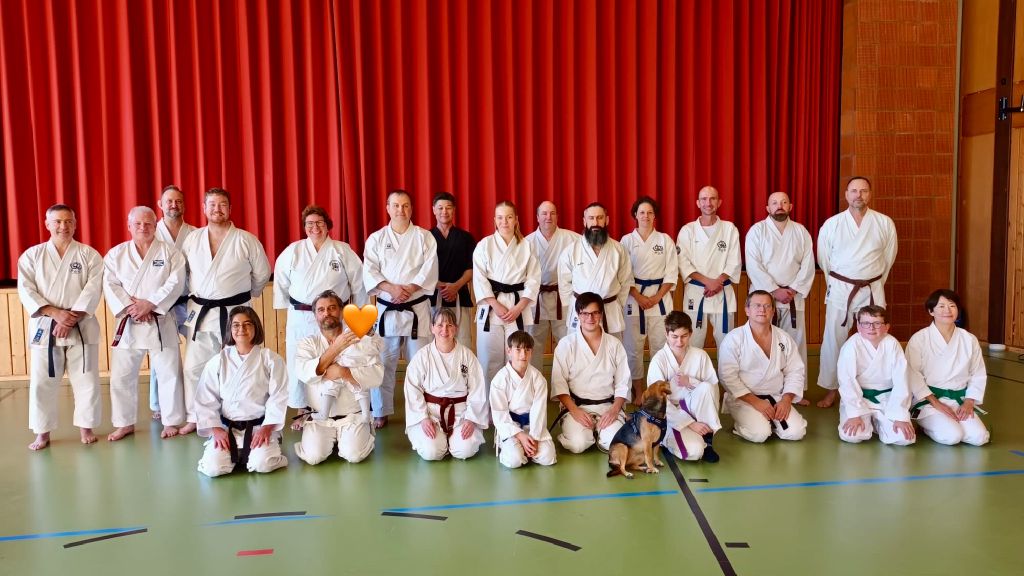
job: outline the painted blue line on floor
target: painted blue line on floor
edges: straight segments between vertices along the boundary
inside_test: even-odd
[[[296,521],[325,518],[325,515],[309,515],[305,516],[290,516],[268,517],[250,518],[236,519],[203,524],[203,526],[218,526],[242,524],[263,523],[271,522]]]
[[[928,480],[1019,475],[1024,474],[1024,470],[1001,470],[995,471],[908,476],[900,477],[867,478],[861,479],[805,482],[797,483],[775,484],[707,488],[698,488],[695,492],[704,493],[714,493],[769,490],[780,489],[850,485],[863,485]]]
[[[661,491],[655,491],[624,493],[599,494],[589,495],[526,499],[455,504],[430,506],[386,509],[387,512],[415,512],[460,509],[482,508],[493,507],[565,502],[593,500],[629,498],[674,495],[678,494],[678,490],[665,490]]]
[[[6,536],[0,536],[0,542],[11,541],[31,540],[52,538],[100,535],[144,529],[144,526],[135,526],[133,527],[123,527],[99,529],[43,533]]]
[[[1010,452],[1015,455],[1019,456],[1024,457],[1024,451],[1016,450],[1011,450]]]

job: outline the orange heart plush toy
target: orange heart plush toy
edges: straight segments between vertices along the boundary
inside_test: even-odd
[[[373,326],[376,320],[378,312],[376,306],[371,304],[367,304],[360,308],[352,304],[347,304],[343,310],[343,318],[345,323],[357,336],[362,337],[369,333]]]

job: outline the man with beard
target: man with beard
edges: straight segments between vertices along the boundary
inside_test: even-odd
[[[683,226],[678,234],[677,247],[680,274],[685,284],[683,298],[684,311],[690,316],[694,326],[692,340],[694,347],[704,347],[708,325],[713,325],[716,343],[720,347],[725,336],[734,324],[735,311],[737,306],[735,294],[731,285],[740,281],[741,269],[740,238],[735,224],[719,219],[717,212],[721,204],[719,192],[713,186],[705,186],[698,193],[697,205],[701,213],[698,219]]]
[[[534,324],[526,326],[526,331],[533,337],[536,348],[531,358],[531,364],[543,373],[543,356],[548,343],[553,339],[552,350],[566,334],[567,303],[561,299],[558,289],[558,262],[563,251],[569,246],[580,241],[581,236],[573,231],[558,227],[557,208],[553,202],[545,200],[537,208],[538,229],[525,237],[532,246],[541,268],[541,285],[535,309]]]
[[[815,269],[812,239],[804,226],[789,219],[792,208],[789,196],[784,192],[775,192],[769,196],[767,207],[769,217],[753,225],[748,232],[745,241],[745,255],[750,290],[763,290],[772,294],[776,304],[776,314],[773,324],[782,329],[796,341],[805,364],[807,360],[807,351],[805,331],[805,301],[813,284]]]
[[[271,274],[268,258],[260,241],[250,233],[236,228],[230,219],[231,205],[229,193],[222,188],[211,188],[204,195],[204,212],[209,225],[192,232],[183,244],[182,251],[186,256],[189,276],[189,300],[186,324],[189,328],[183,365],[185,402],[187,417],[187,424],[179,430],[179,434],[189,434],[197,428],[194,401],[198,382],[207,363],[220,352],[228,332],[229,310],[236,306],[249,306],[251,299],[259,297]]]
[[[430,230],[435,240],[437,249],[438,271],[437,289],[430,297],[432,313],[439,307],[455,308],[459,323],[458,343],[473,348],[472,334],[473,330],[474,304],[472,300],[469,287],[473,280],[473,257],[476,241],[471,233],[454,225],[456,206],[456,198],[448,192],[439,192],[433,199],[432,210],[437,225]]]
[[[619,242],[609,237],[608,230],[609,218],[605,206],[596,202],[588,205],[584,211],[584,236],[565,249],[560,258],[558,270],[559,295],[563,303],[567,304],[570,312],[567,322],[567,331],[571,332],[580,328],[579,318],[575,308],[575,300],[579,295],[590,291],[600,296],[603,302],[603,326],[604,330],[621,341],[625,329],[624,306],[633,283],[633,274],[629,255]]]
[[[837,365],[840,350],[856,321],[853,312],[868,304],[885,307],[884,285],[897,253],[897,238],[895,226],[891,218],[867,208],[871,197],[871,183],[866,177],[854,176],[847,183],[845,196],[849,209],[826,220],[819,233],[817,250],[818,264],[827,278],[826,311],[820,357],[818,385],[829,392],[817,404],[823,408],[831,407],[838,395]]]

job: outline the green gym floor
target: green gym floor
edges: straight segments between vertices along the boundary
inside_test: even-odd
[[[749,445],[731,434],[728,416],[715,444],[723,459],[717,464],[673,462],[656,475],[606,479],[606,456],[596,451],[579,456],[560,452],[557,466],[506,470],[498,464],[489,443],[471,461],[422,462],[411,450],[398,421],[379,434],[374,454],[355,466],[334,458],[313,468],[294,457],[295,432],[284,434],[289,467],[267,475],[239,474],[212,480],[195,472],[202,445],[196,435],[162,441],[145,407],[140,407],[140,431],[122,442],[81,446],[72,425],[70,388],[61,397],[61,427],[48,451],[28,452],[27,389],[0,390],[0,429],[7,440],[0,450],[0,575],[244,574],[555,574],[822,575],[1024,574],[1024,428],[1019,415],[1024,402],[1024,363],[1009,354],[987,359],[990,376],[985,406],[993,440],[987,447],[940,446],[923,437],[911,448],[845,444],[838,440],[836,409],[800,408],[811,424],[806,440]]]

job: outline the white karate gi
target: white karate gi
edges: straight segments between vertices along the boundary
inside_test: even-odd
[[[139,375],[142,361],[148,353],[150,360],[150,369],[163,385],[158,388],[163,426],[178,426],[184,423],[185,416],[181,361],[177,327],[173,307],[185,284],[185,257],[172,245],[155,239],[145,255],[140,255],[133,241],[124,242],[112,248],[104,258],[104,297],[115,321],[114,327],[125,326],[118,343],[111,346],[110,367],[110,390],[113,425],[117,428],[136,425],[137,420]],[[155,303],[155,322],[137,323],[124,310],[132,304],[132,297]]]
[[[596,354],[592,351],[581,331],[571,331],[557,344],[554,355],[550,391],[552,401],[558,401],[557,396],[571,394],[584,399],[599,400],[615,397],[628,401],[631,389],[631,381],[625,349],[619,340],[604,332]],[[581,453],[595,444],[594,430],[584,428],[568,413],[561,420],[561,432],[558,436],[559,443],[570,452]],[[615,434],[624,423],[625,417],[621,409],[615,420],[603,430],[598,431],[597,444],[601,450],[607,451]],[[610,401],[603,404],[578,406],[593,417],[595,422],[614,405]]]
[[[987,380],[987,373],[977,337],[958,327],[948,343],[936,327],[932,324],[913,335],[907,345],[906,352],[910,384],[915,404],[922,401],[929,395],[934,393],[930,388],[964,391],[965,398],[973,399],[978,407],[983,403]],[[963,442],[978,446],[988,443],[991,435],[978,414],[963,421],[952,420],[926,403],[920,410],[917,419],[923,431],[935,442],[951,445]],[[960,407],[956,400],[939,397],[939,401],[955,410]]]
[[[295,372],[305,387],[304,397],[315,414],[303,423],[301,442],[294,444],[296,456],[312,465],[325,461],[336,445],[340,457],[352,463],[360,462],[373,451],[375,443],[371,423],[369,391],[380,386],[385,371],[379,355],[384,343],[376,335],[367,335],[346,349],[333,362],[349,369],[359,387],[344,381],[325,380],[315,372],[320,358],[331,344],[320,332],[298,341]],[[324,412],[329,403],[331,410]]]
[[[548,386],[542,374],[530,364],[522,378],[510,364],[506,363],[497,373],[491,383],[489,395],[489,402],[495,429],[495,442],[500,463],[509,468],[518,468],[530,461],[543,465],[553,465],[557,460],[555,446],[547,427]],[[521,443],[514,437],[524,431],[538,443],[536,456],[527,458]],[[529,414],[529,424],[525,427],[514,421],[510,413]]]
[[[531,360],[534,367],[543,372],[544,357],[548,344],[552,342],[552,349],[566,335],[566,320],[568,316],[567,303],[561,300],[558,290],[558,263],[563,250],[581,238],[580,234],[557,227],[550,240],[546,239],[541,231],[537,230],[526,236],[526,240],[532,245],[540,266],[541,274],[541,286],[548,287],[549,291],[539,293],[534,313],[535,324],[525,327],[535,341],[534,353]]]
[[[677,235],[678,267],[684,284],[683,299],[683,309],[693,322],[693,334],[690,341],[697,347],[704,348],[708,326],[713,326],[715,342],[720,348],[727,331],[723,329],[723,323],[727,322],[730,329],[735,326],[735,314],[737,307],[735,292],[731,285],[724,286],[721,292],[710,298],[704,298],[704,288],[690,283],[692,274],[696,272],[713,279],[725,273],[732,284],[739,283],[741,275],[740,235],[734,223],[718,219],[713,226],[710,235],[701,225],[699,220],[685,224]],[[703,318],[698,322],[698,316],[703,301]]]
[[[30,248],[19,257],[17,282],[19,298],[30,316],[27,326],[27,336],[31,355],[30,370],[29,427],[38,435],[58,428],[57,392],[66,371],[71,384],[75,403],[73,425],[82,428],[96,428],[101,422],[100,388],[98,370],[99,325],[95,315],[102,289],[103,264],[101,256],[92,248],[76,241],[71,241],[62,259],[51,240]],[[41,315],[40,310],[48,305],[86,314],[65,339],[52,337],[53,319]],[[53,338],[54,377],[49,375],[49,346]]]
[[[270,267],[264,248],[257,238],[249,232],[237,228],[233,226],[221,243],[216,254],[212,256],[208,227],[201,228],[190,234],[184,243],[182,251],[187,259],[190,296],[207,299],[225,299],[248,291],[252,299],[259,297],[270,276]],[[185,404],[188,422],[195,422],[195,414],[192,404],[199,378],[208,361],[218,354],[223,344],[220,310],[216,308],[210,310],[204,318],[201,325],[196,325],[201,305],[190,299],[186,323],[189,327],[183,364]],[[227,326],[231,323],[227,316],[234,305],[226,306],[224,322]],[[238,305],[252,305],[250,300]]]
[[[473,290],[478,303],[476,339],[477,354],[484,371],[485,382],[489,383],[505,363],[505,352],[507,337],[519,329],[519,322],[506,323],[482,300],[493,297],[508,309],[516,305],[516,295],[511,293],[495,293],[490,280],[510,285],[525,284],[518,297],[536,302],[539,292],[541,275],[538,261],[533,252],[533,244],[513,238],[512,243],[508,244],[496,233],[481,240],[473,252]],[[535,304],[530,304],[523,309],[520,318],[524,328],[534,322]]]
[[[172,236],[163,219],[159,219],[156,226],[156,239],[174,246],[177,250],[181,251],[187,237],[197,228],[184,222],[183,221],[176,238]],[[174,306],[171,311],[175,319],[176,330],[182,336],[187,337],[188,332],[185,322],[187,314],[187,303],[183,302]],[[160,412],[157,371],[150,369],[149,405],[152,412]],[[186,265],[185,279],[182,283],[180,297],[188,297],[188,277]],[[179,395],[184,394],[180,390]]]
[[[649,385],[661,380],[671,383],[671,393],[666,413],[669,429],[662,443],[678,458],[689,460],[700,460],[707,446],[703,436],[690,429],[689,425],[698,421],[710,427],[714,433],[721,429],[718,378],[709,355],[701,348],[689,347],[681,363],[677,362],[671,349],[666,345],[655,353],[650,362],[647,379]],[[678,374],[688,376],[694,388],[690,389],[677,384],[673,378]]]
[[[877,349],[858,334],[854,334],[846,342],[840,352],[837,371],[840,396],[838,432],[841,440],[854,443],[870,440],[873,426],[883,444],[903,446],[913,444],[915,439],[906,439],[902,433],[892,430],[895,421],[910,422],[910,408],[911,394],[908,382],[906,358],[898,340],[889,334],[880,342]],[[847,420],[859,416],[865,425],[861,432],[852,436],[843,431],[843,426]],[[864,390],[881,390],[892,389],[887,393],[883,393],[873,402],[865,397]]]
[[[407,366],[404,385],[406,420],[406,434],[409,438],[413,449],[425,460],[440,460],[448,453],[459,459],[467,459],[475,455],[484,441],[483,429],[488,428],[489,418],[486,388],[481,367],[471,350],[457,342],[452,352],[443,354],[437,347],[436,342],[432,342],[418,351]],[[455,418],[450,437],[446,437],[441,425],[442,412],[439,405],[427,402],[423,393],[428,393],[434,396],[454,398],[467,396],[466,400],[454,406]],[[434,424],[435,436],[432,440],[423,431],[421,421],[429,418]],[[464,421],[472,422],[477,428],[468,439],[463,439],[461,429]]]
[[[306,407],[305,389],[299,380],[295,358],[299,340],[319,333],[314,311],[298,310],[291,304],[290,299],[312,307],[314,297],[327,290],[333,290],[344,302],[362,306],[367,300],[362,273],[362,262],[347,243],[327,238],[318,252],[311,240],[305,239],[290,244],[276,260],[274,276],[274,309],[287,309],[286,338],[286,360],[289,372],[289,406],[293,408]]]
[[[220,418],[238,422],[252,420],[263,417],[263,423],[256,428],[270,424],[275,427],[268,443],[250,451],[247,466],[249,472],[267,473],[287,465],[287,458],[281,453],[280,432],[284,425],[287,397],[287,372],[284,361],[277,353],[261,346],[256,346],[243,358],[234,346],[227,346],[207,362],[204,368],[196,393],[195,408],[199,435],[207,438],[203,455],[198,464],[198,471],[212,478],[232,472],[234,465],[229,451],[215,448],[212,428],[227,429]],[[231,429],[227,432],[234,435],[239,451],[243,449],[244,431]]]
[[[718,355],[720,382],[726,391],[723,400],[723,411],[732,414],[734,421],[734,433],[751,442],[764,442],[772,434],[772,424],[777,437],[786,440],[801,440],[806,433],[807,422],[795,409],[796,402],[801,399],[806,379],[806,369],[794,340],[782,330],[773,326],[771,352],[768,358],[755,340],[748,323],[731,331],[722,342]],[[768,419],[761,413],[740,398],[748,393],[771,396],[777,402],[787,393],[794,393],[793,406],[786,421],[787,428],[783,429],[780,422]]]
[[[762,290],[770,293],[779,288],[785,286],[797,292],[790,304],[775,302],[777,326],[781,328],[797,342],[803,361],[807,365],[807,347],[805,313],[805,303],[813,284],[815,273],[813,243],[809,233],[804,226],[791,220],[787,221],[782,232],[778,230],[775,221],[770,217],[752,225],[745,238],[745,253],[746,269],[749,280],[749,291]],[[796,326],[793,325],[792,309],[796,309]]]
[[[674,243],[669,235],[653,230],[645,242],[637,229],[622,237],[621,244],[630,256],[634,286],[644,295],[650,297],[657,293],[662,284],[676,284],[678,280],[678,261]],[[632,295],[628,296],[625,308],[626,328],[623,341],[627,354],[632,380],[644,378],[644,339],[650,344],[651,356],[665,346],[666,336],[664,328],[664,316],[674,308],[673,289],[663,296],[660,304],[643,311]],[[641,316],[643,316],[643,333],[641,333]]]
[[[892,218],[869,209],[865,214],[859,227],[848,210],[829,218],[823,225],[819,233],[817,251],[818,263],[824,274],[826,282],[826,315],[820,354],[818,386],[830,390],[837,388],[836,372],[839,350],[855,326],[855,312],[872,301],[879,306],[886,306],[884,285],[897,253],[897,236]],[[869,287],[858,291],[848,306],[852,285],[829,276],[830,271],[855,280],[868,280],[880,276]]]
[[[566,322],[568,332],[579,331],[579,320],[575,310],[575,294],[590,292],[596,293],[604,299],[615,298],[605,303],[603,320],[606,332],[621,340],[625,329],[624,308],[633,280],[632,269],[628,253],[618,241],[610,238],[597,254],[584,237],[580,236],[579,240],[569,245],[563,252],[559,261],[558,272],[559,295],[563,303],[567,305],[569,313]]]

